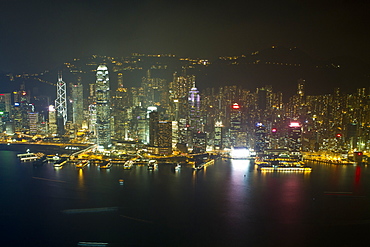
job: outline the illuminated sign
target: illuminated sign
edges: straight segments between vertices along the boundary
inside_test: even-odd
[[[290,127],[301,127],[300,123],[296,122],[291,122],[289,126]]]
[[[240,106],[236,103],[235,102],[232,106],[233,109],[240,109]]]

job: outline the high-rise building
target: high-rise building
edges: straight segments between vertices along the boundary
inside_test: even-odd
[[[62,126],[58,126],[58,129],[64,128],[65,123],[66,125],[67,119],[67,107],[66,88],[66,84],[62,79],[62,74],[60,73],[58,74],[57,91],[57,99],[56,97],[55,103],[57,114],[57,118],[61,118],[62,120],[63,121],[59,120],[58,123],[58,124],[62,123],[63,124],[63,128]]]
[[[154,106],[161,106],[165,108],[167,108],[169,103],[168,91],[168,87],[167,83],[165,79],[157,78],[152,78],[151,75],[150,70],[148,70],[147,73],[146,77],[143,78],[141,86],[142,86],[143,90],[144,97],[143,100],[143,106],[145,107]]]
[[[289,124],[288,135],[288,147],[292,154],[295,154],[299,155],[302,145],[302,127],[300,123],[295,121]]]
[[[77,128],[81,128],[82,127],[83,117],[83,86],[81,82],[79,82],[75,84],[71,84],[71,91],[72,111],[72,119],[74,124]]]
[[[204,131],[202,131],[200,109],[200,95],[198,90],[195,85],[195,81],[194,80],[193,86],[189,92],[188,97],[188,126],[189,124],[188,130],[188,134],[187,138],[191,148],[192,147],[193,147],[195,135],[193,134]]]
[[[268,145],[268,143],[266,134],[266,128],[262,123],[258,123],[256,124],[255,133],[255,150],[258,155],[263,154]]]
[[[242,114],[240,105],[238,103],[234,103],[231,107],[230,114],[230,142],[232,147],[245,146],[246,138],[245,136],[244,144],[241,137],[242,136],[242,130],[241,126],[242,120]]]
[[[198,90],[195,85],[195,81],[194,80],[193,86],[189,92],[188,99],[188,108],[190,131],[191,129],[194,133],[200,131],[201,131],[201,127],[200,104],[200,95]]]
[[[4,105],[4,112],[9,112],[7,113],[11,114],[11,94],[9,93],[1,93],[0,96],[0,103],[3,103]]]
[[[38,113],[36,112],[30,112],[28,113],[29,123],[29,133],[32,135],[34,135],[38,133]]]
[[[0,130],[3,130],[2,125],[4,125],[4,127],[6,123],[10,121],[11,117],[11,94],[9,93],[1,94],[0,95]]]
[[[215,124],[214,137],[214,149],[217,150],[222,150],[223,146],[223,139],[222,132],[223,126],[221,121],[217,121]]]
[[[96,76],[96,114],[97,118],[96,122],[97,138],[97,143],[99,148],[108,148],[111,146],[110,113],[110,101],[109,89],[110,91],[109,80],[108,69],[106,65],[99,65],[97,69]]]
[[[57,133],[57,124],[56,115],[56,111],[53,105],[50,105],[48,111],[48,123],[49,123],[48,127],[48,131],[50,135],[55,136]]]

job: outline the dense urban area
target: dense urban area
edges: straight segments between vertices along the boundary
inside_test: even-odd
[[[206,59],[179,58],[170,54],[153,55],[133,54],[129,57],[119,58],[93,55],[87,59],[75,59],[71,62],[67,62],[53,74],[49,71],[36,74],[24,74],[7,73],[6,78],[10,83],[20,82],[16,91],[0,93],[0,108],[2,130],[1,140],[6,143],[32,143],[56,145],[62,143],[97,145],[97,152],[109,153],[136,154],[141,151],[144,155],[163,156],[195,154],[210,152],[228,155],[235,149],[243,148],[251,155],[259,156],[269,150],[287,150],[292,153],[309,153],[309,157],[329,162],[366,161],[370,140],[369,91],[365,88],[359,88],[353,93],[342,92],[340,88],[333,88],[331,93],[310,95],[306,91],[307,84],[304,78],[297,78],[294,85],[288,86],[294,93],[286,97],[280,88],[277,90],[267,83],[263,86],[252,89],[247,89],[241,85],[216,85],[198,90],[198,76],[212,63]],[[217,60],[233,66],[242,63],[252,65],[263,63],[268,66],[291,67],[301,67],[300,63],[265,61],[255,59],[257,52],[247,56],[219,57]],[[38,89],[27,87],[30,80],[36,81],[40,88],[45,86],[54,88],[52,93],[42,95]],[[136,77],[137,82],[129,86],[128,79]],[[44,75],[53,75],[55,80],[46,80]],[[340,65],[331,64],[331,69],[338,69]],[[65,81],[64,74],[73,79]]]

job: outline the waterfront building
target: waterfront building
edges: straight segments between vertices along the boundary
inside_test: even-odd
[[[206,152],[207,142],[207,134],[203,132],[195,132],[197,133],[193,133],[193,148],[192,153],[202,153]]]
[[[302,149],[302,127],[300,123],[296,121],[292,121],[291,123],[290,121],[288,132],[288,139],[287,137],[288,143],[288,147],[290,152],[299,154],[299,153]]]
[[[111,140],[110,117],[110,97],[109,92],[110,88],[109,81],[108,69],[106,65],[99,65],[96,72],[96,95],[95,93],[96,101],[96,123],[97,139],[97,143],[99,148],[104,149],[111,147]]]
[[[230,114],[230,126],[229,130],[230,134],[230,142],[232,147],[245,146],[246,144],[246,137],[243,132],[242,129],[242,115],[241,106],[237,103],[233,103],[231,107]]]
[[[159,115],[157,111],[153,111],[149,113],[149,146],[148,148],[150,153],[164,155],[168,155],[172,154],[172,121],[163,121],[159,120]]]
[[[255,125],[255,150],[257,154],[263,154],[263,153],[268,146],[268,143],[266,129],[265,125],[264,125],[260,122]]]

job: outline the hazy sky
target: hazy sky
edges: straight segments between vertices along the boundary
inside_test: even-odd
[[[367,62],[370,54],[369,43],[369,1],[315,1],[295,1],[291,0],[277,1],[215,1],[173,1],[161,0],[142,1],[138,0],[126,1],[93,0],[81,1],[41,1],[5,0],[1,2],[0,17],[0,71],[39,71],[50,68],[76,57],[94,54],[116,56],[127,55],[133,52],[154,53],[172,53],[179,56],[208,57],[227,55],[248,54],[253,51],[276,45],[289,47],[296,46],[317,58],[325,59],[343,55],[357,57]]]

